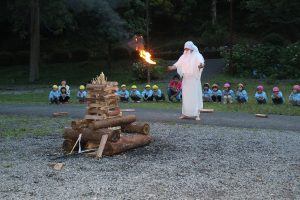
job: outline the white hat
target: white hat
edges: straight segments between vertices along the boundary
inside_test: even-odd
[[[194,50],[194,45],[192,41],[187,41],[184,45],[184,49],[187,49]]]

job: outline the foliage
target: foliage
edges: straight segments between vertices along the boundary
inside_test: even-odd
[[[156,60],[157,64],[153,65],[149,65],[144,63],[145,62],[137,62],[133,63],[132,67],[133,69],[134,77],[136,77],[136,80],[140,81],[144,81],[147,80],[147,67],[149,67],[151,76],[151,80],[157,80],[163,78],[164,75],[166,71],[166,62],[165,64],[163,60]]]
[[[278,79],[296,79],[300,77],[300,71],[297,70],[300,64],[300,58],[299,60],[300,50],[300,43],[289,44],[287,47],[283,47],[267,44],[251,45],[247,45],[238,44],[233,47],[232,63],[236,70],[237,74],[243,77],[265,78]],[[228,70],[230,57],[230,52],[228,48],[223,48],[221,51],[222,56],[225,57],[227,70]]]
[[[14,55],[10,52],[3,51],[1,52],[0,53],[0,65],[9,65],[13,63]]]
[[[208,26],[202,34],[201,37],[202,45],[210,47],[218,47],[223,45],[226,44],[229,38],[229,34],[225,27],[218,25],[214,25],[216,26]]]

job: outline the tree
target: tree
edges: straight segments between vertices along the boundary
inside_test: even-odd
[[[31,0],[31,8],[30,37],[30,65],[29,82],[33,82],[39,79],[39,70],[40,50],[40,15],[39,0]]]
[[[212,0],[212,4],[210,5],[212,5],[211,9],[212,21],[212,25],[215,25],[217,20],[217,0]]]

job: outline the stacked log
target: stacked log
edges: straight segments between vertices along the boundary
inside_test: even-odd
[[[66,127],[63,135],[64,139],[63,148],[65,152],[69,152],[73,149],[77,150],[80,144],[81,149],[89,150],[92,149],[99,148],[98,152],[94,153],[98,158],[105,154],[109,156],[123,152],[130,149],[145,145],[150,143],[151,139],[149,134],[150,130],[149,124],[145,123],[137,123],[135,115],[122,116],[122,113],[118,105],[118,101],[119,99],[116,93],[118,89],[118,82],[108,82],[102,72],[101,75],[92,80],[92,84],[88,84],[86,88],[88,93],[86,112],[84,119],[71,121],[71,127]],[[76,142],[80,137],[80,143]]]

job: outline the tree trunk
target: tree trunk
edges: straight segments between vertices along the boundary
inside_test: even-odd
[[[124,125],[129,124],[136,121],[136,116],[134,115],[127,115],[129,116],[118,117],[110,119],[108,119],[100,121],[94,121],[89,124],[89,128],[94,129],[98,129],[111,127],[120,126]]]
[[[30,65],[29,82],[33,82],[39,79],[39,69],[40,49],[40,15],[39,0],[31,0],[31,14],[30,33]]]
[[[211,10],[212,18],[212,25],[215,25],[217,20],[217,0],[212,0],[212,6]]]

